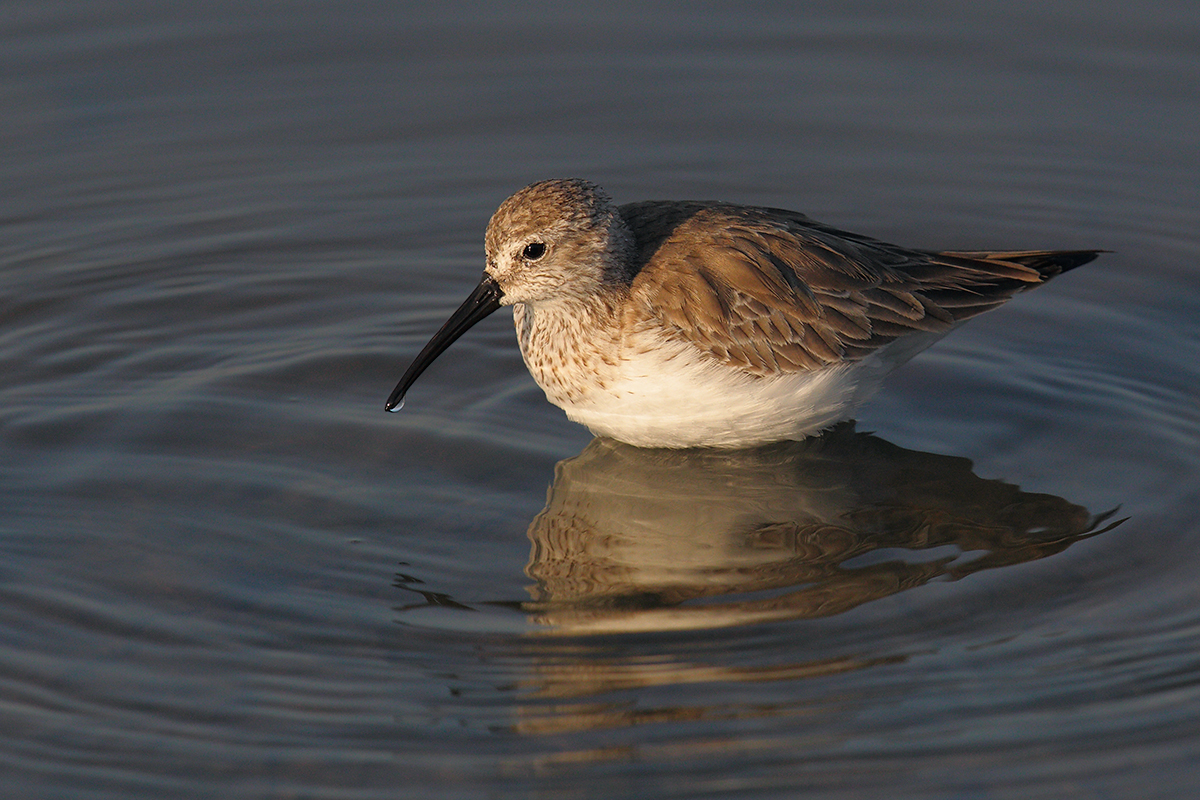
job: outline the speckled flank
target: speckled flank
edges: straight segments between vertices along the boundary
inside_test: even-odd
[[[518,342],[530,372],[552,402],[597,433],[642,446],[742,446],[809,435],[851,415],[892,370],[966,320],[1097,256],[1095,251],[931,252],[910,250],[830,228],[791,211],[707,202],[643,202],[618,207],[594,184],[572,179],[537,182],[508,198],[491,219],[486,234],[486,276],[502,293],[500,304],[513,306]]]

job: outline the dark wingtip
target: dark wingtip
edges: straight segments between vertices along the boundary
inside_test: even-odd
[[[1095,260],[1100,254],[1111,252],[1106,250],[1064,250],[1060,251],[1035,251],[998,254],[1004,259],[1035,270],[1039,273],[1042,280],[1047,280]]]
[[[1079,251],[1061,251],[1054,254],[1053,263],[1058,267],[1060,272],[1065,272],[1093,261],[1101,254],[1111,252],[1106,250],[1081,250]]]

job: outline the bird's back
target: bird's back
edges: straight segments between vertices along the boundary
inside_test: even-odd
[[[620,212],[635,237],[637,255],[630,291],[646,312],[656,317],[671,336],[688,342],[722,363],[759,375],[788,374],[861,359],[909,333],[943,333],[967,319],[1002,304],[1017,293],[1095,258],[1098,251],[989,251],[935,252],[907,249],[822,225],[797,212],[717,203],[652,201],[621,206]]]

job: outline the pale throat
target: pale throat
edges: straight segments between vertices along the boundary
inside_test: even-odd
[[[618,376],[621,358],[622,334],[617,305],[602,297],[593,296],[566,301],[531,304],[518,303],[513,305],[514,322],[522,356],[530,372],[551,402],[560,405],[572,405],[587,401],[597,393],[606,393]]]

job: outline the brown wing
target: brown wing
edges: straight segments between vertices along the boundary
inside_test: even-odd
[[[843,360],[858,360],[903,335],[917,331],[943,332],[958,323],[1003,303],[1016,293],[1096,257],[1093,251],[960,252],[936,253],[908,250],[823,226],[793,212],[716,204],[651,202],[621,207],[638,243],[640,269],[630,289],[640,308],[673,334],[726,363],[759,375],[805,371]]]

